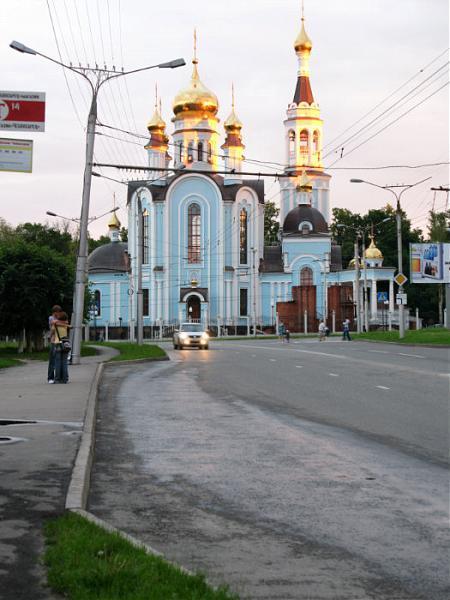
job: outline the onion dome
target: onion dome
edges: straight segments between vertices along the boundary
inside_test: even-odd
[[[301,30],[296,39],[294,45],[296,52],[304,50],[310,51],[312,48],[312,43],[305,30],[304,23],[304,17],[302,17],[302,21]]]
[[[121,224],[117,216],[116,211],[114,211],[111,216],[110,221],[109,219],[108,225],[109,229],[120,229],[121,225]]]
[[[204,85],[200,80],[197,68],[198,61],[196,55],[196,33],[194,39],[194,58],[192,62],[194,66],[191,80],[188,86],[180,91],[175,98],[173,104],[173,111],[175,115],[187,111],[203,113],[209,113],[215,117],[219,107],[217,96]]]
[[[232,109],[230,114],[224,123],[224,129],[230,132],[234,130],[239,130],[243,127],[242,123],[235,113],[234,90],[234,85],[232,85]]]
[[[379,260],[383,259],[383,255],[381,251],[376,247],[374,240],[374,236],[372,235],[369,237],[371,238],[371,242],[369,247],[365,250],[364,257],[366,259],[372,259]]]
[[[306,204],[303,204],[296,207],[289,212],[286,217],[283,224],[283,234],[296,234],[303,233],[306,227],[309,234],[320,233],[328,234],[328,227],[325,219],[320,211]]]
[[[307,175],[306,171],[304,170],[301,175],[299,182],[297,186],[297,191],[310,192],[312,191],[312,182]]]
[[[92,274],[95,273],[107,273],[120,272],[125,273],[129,271],[129,263],[127,251],[128,243],[120,242],[115,243],[111,242],[111,243],[100,246],[93,251],[88,258],[88,272]]]
[[[166,124],[161,115],[157,105],[155,105],[155,110],[153,115],[147,125],[148,132],[164,132]]]

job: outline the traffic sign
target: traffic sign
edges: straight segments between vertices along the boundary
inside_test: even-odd
[[[407,294],[403,293],[401,293],[396,295],[396,304],[399,305],[407,305]]]
[[[32,140],[28,140],[5,138],[0,138],[0,171],[6,171],[28,173],[32,173],[33,142]]]
[[[399,273],[394,277],[394,281],[398,284],[396,285],[403,286],[408,280],[408,279],[403,273]]]
[[[386,292],[377,292],[377,302],[380,303],[388,301],[388,293]]]
[[[45,93],[41,92],[24,92],[0,91],[0,129],[4,130],[15,131],[42,132],[45,130]]]

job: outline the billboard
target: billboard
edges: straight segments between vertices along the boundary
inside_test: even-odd
[[[45,92],[28,92],[0,91],[0,130],[36,132],[43,132],[45,129]]]
[[[410,244],[410,275],[411,283],[450,283],[450,243],[431,242],[429,243],[414,243]]]
[[[0,138],[0,172],[3,171],[30,173],[32,172],[32,166],[33,144],[33,140],[26,140],[6,138]]]

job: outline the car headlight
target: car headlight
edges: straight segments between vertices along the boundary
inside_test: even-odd
[[[207,333],[203,333],[201,337],[202,340],[207,340],[209,339],[209,335]]]
[[[186,333],[181,333],[179,336],[179,337],[181,340],[185,340],[189,337],[188,336]]]

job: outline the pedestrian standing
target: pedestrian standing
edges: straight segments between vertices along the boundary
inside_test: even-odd
[[[348,318],[343,322],[343,335],[342,339],[345,340],[351,341],[351,338],[349,333],[350,327],[350,322]]]
[[[61,312],[58,320],[54,321],[53,325],[55,332],[54,341],[55,349],[55,378],[54,383],[68,384],[68,354],[63,345],[63,339],[67,337],[69,326],[67,313]]]
[[[283,323],[280,323],[278,328],[279,338],[282,343],[284,341],[285,331],[285,327]]]
[[[321,341],[325,340],[326,332],[326,327],[324,322],[322,321],[321,321],[318,328],[319,337],[319,341]]]
[[[52,312],[48,319],[49,335],[49,343],[50,341],[49,349],[48,372],[48,378],[47,380],[49,384],[53,384],[55,379],[55,371],[56,349],[55,345],[54,340],[55,331],[53,327],[54,322],[57,321],[62,311],[61,306],[55,304],[52,308]]]
[[[289,343],[290,341],[290,332],[287,328],[285,334],[286,342]]]

